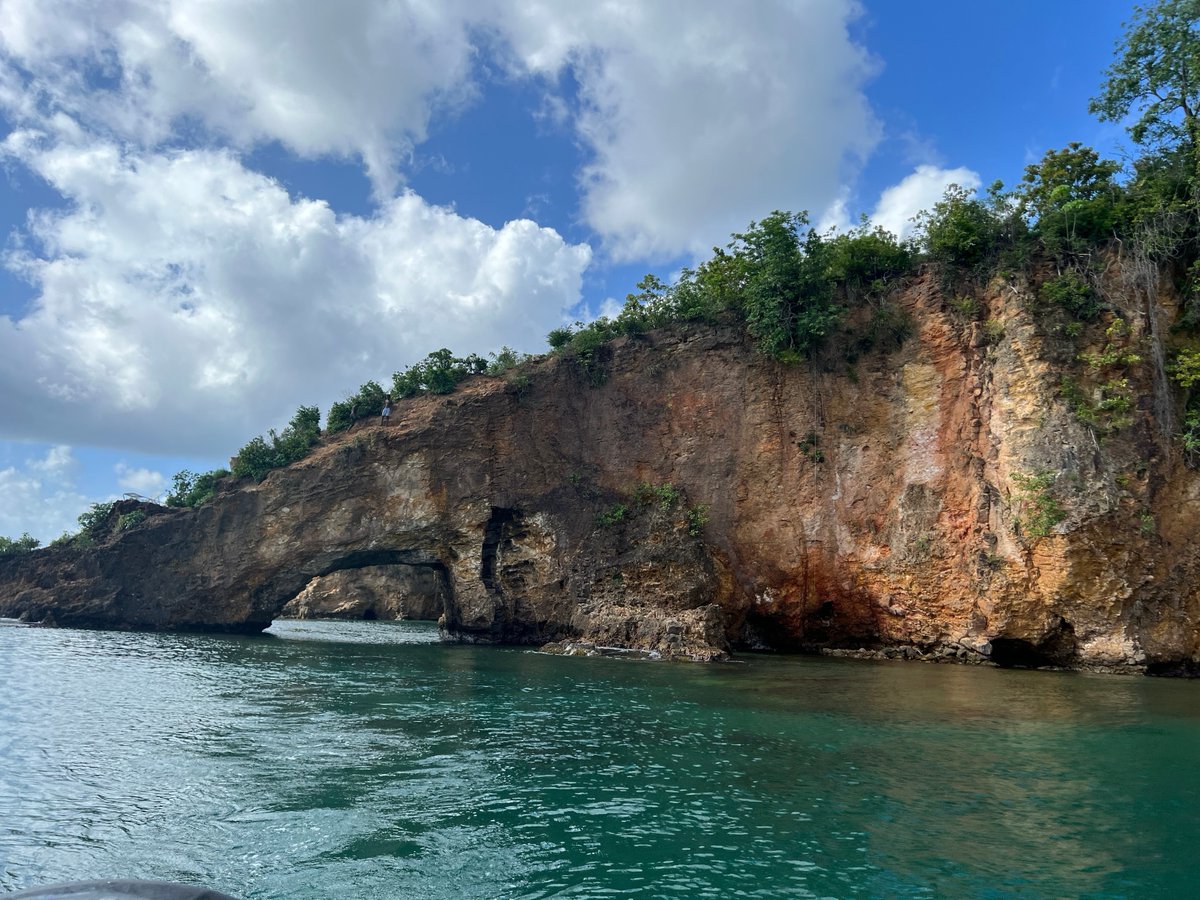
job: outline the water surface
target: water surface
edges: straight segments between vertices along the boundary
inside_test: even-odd
[[[1200,683],[886,662],[764,657],[714,666],[550,657],[522,650],[441,645],[427,624],[282,622],[265,638],[107,633],[0,626],[0,891],[98,877],[160,878],[208,885],[244,898],[576,897],[1032,896],[1153,897],[1192,895],[1200,875]]]

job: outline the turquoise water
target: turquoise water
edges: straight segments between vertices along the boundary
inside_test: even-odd
[[[425,624],[284,622],[265,638],[100,633],[0,626],[0,892],[59,881],[120,876],[199,882],[244,898],[579,897],[1029,896],[1162,897],[1194,895],[1200,888],[1200,683],[898,663],[763,657],[717,666],[551,657],[521,650],[440,645]]]

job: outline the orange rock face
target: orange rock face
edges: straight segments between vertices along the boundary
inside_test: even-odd
[[[384,567],[419,567],[438,589],[444,632],[456,639],[624,647],[669,656],[712,659],[743,646],[820,650],[1138,671],[1187,672],[1200,668],[1199,475],[1182,463],[1166,421],[1174,407],[1154,343],[1155,315],[1170,315],[1169,297],[1150,305],[1113,272],[1114,313],[1069,338],[1035,318],[1031,289],[997,280],[978,294],[979,317],[956,318],[937,279],[925,274],[897,295],[915,329],[897,351],[845,355],[838,351],[793,367],[759,355],[734,325],[691,325],[618,340],[597,352],[606,377],[599,388],[572,358],[544,358],[514,377],[472,379],[453,395],[403,401],[386,429],[369,424],[327,439],[312,456],[257,483],[233,482],[199,510],[157,510],[141,525],[89,550],[54,549],[0,561],[0,614],[96,627],[259,629],[298,595]],[[636,492],[644,484],[673,487],[665,496]],[[1129,351],[1117,362],[1106,362],[1113,347]]]

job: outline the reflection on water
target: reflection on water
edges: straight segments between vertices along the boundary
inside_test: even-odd
[[[740,665],[696,666],[549,657],[519,650],[440,645],[432,625],[406,623],[280,622],[263,638],[123,634],[0,628],[0,888],[13,890],[53,881],[122,876],[201,882],[246,898],[610,896],[619,893],[709,896],[986,896],[1022,892],[1037,896],[1178,896],[1191,892],[1200,869],[1200,683],[911,664],[755,657]]]

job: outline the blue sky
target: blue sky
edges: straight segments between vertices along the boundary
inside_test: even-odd
[[[446,345],[459,353],[541,349],[550,328],[612,308],[646,271],[666,277],[772,208],[808,209],[815,223],[844,225],[864,214],[897,231],[955,180],[974,187],[1000,178],[1011,184],[1046,150],[1077,139],[1119,158],[1127,145],[1122,130],[1086,113],[1132,5],[1122,2],[760,0],[746,5],[697,0],[573,4],[563,0],[347,1],[202,0],[0,0],[0,381],[0,534],[56,537],[91,503],[132,491],[156,496],[179,468],[213,469],[253,435],[283,424],[300,403],[329,403]]]

